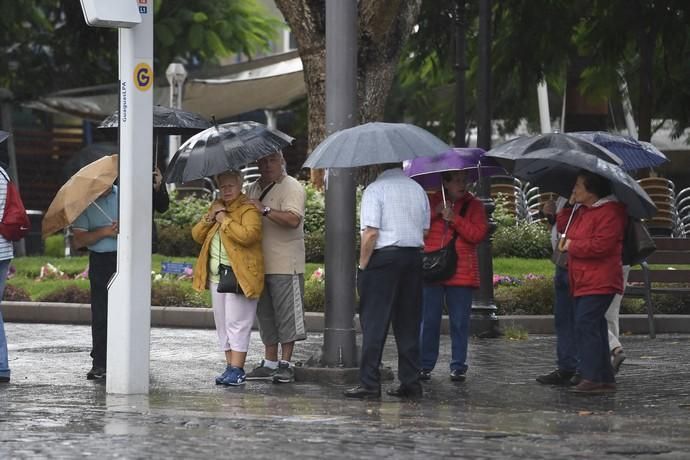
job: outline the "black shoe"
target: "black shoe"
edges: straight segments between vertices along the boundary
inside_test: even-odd
[[[431,380],[431,370],[426,369],[422,369],[419,373],[419,380],[422,381],[427,381]]]
[[[580,373],[577,372],[570,378],[569,383],[571,385],[576,386],[582,382],[582,377]]]
[[[102,367],[97,366],[93,366],[91,370],[87,373],[87,377],[86,375],[87,380],[98,380],[105,379],[106,375],[106,369]]]
[[[450,380],[454,382],[464,382],[466,379],[466,372],[458,369],[455,369],[450,371]]]
[[[359,386],[346,390],[343,393],[345,397],[350,398],[366,400],[375,399],[380,399],[381,395],[380,389],[372,389],[361,386]]]
[[[412,399],[420,399],[423,395],[423,391],[421,385],[409,386],[405,386],[401,385],[397,387],[389,389],[385,392],[390,396]]]
[[[0,376],[0,383],[9,383],[10,381],[10,377],[8,376]]]
[[[536,381],[542,384],[551,385],[570,385],[570,380],[574,375],[575,373],[571,371],[564,371],[558,369],[548,374],[539,376],[536,379]]]

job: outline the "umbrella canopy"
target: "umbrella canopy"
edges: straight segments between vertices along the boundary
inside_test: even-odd
[[[651,218],[656,212],[656,207],[648,195],[633,178],[617,165],[592,155],[581,152],[557,152],[541,151],[525,155],[513,163],[512,174],[517,178],[528,181],[532,184],[539,186],[542,191],[554,192],[565,197],[570,196],[578,174],[580,170],[587,170],[606,179],[611,183],[613,194],[622,202],[627,205],[627,211],[629,215],[639,218]]]
[[[0,143],[4,142],[9,136],[9,133],[4,131],[0,130]]]
[[[42,234],[44,238],[60,230],[74,222],[81,213],[102,194],[111,187],[118,175],[118,155],[110,155],[97,160],[81,169],[62,186],[51,203],[42,220]]]
[[[486,155],[497,159],[503,165],[510,165],[510,161],[518,159],[525,155],[540,152],[551,154],[561,152],[565,153],[572,152],[579,152],[589,154],[594,156],[619,165],[623,163],[615,154],[603,147],[587,140],[567,134],[559,133],[549,133],[530,136],[525,136],[516,138],[498,146],[490,150]]]
[[[667,157],[653,145],[647,142],[637,140],[631,137],[612,134],[607,132],[597,131],[590,132],[577,132],[567,133],[570,135],[599,145],[604,147],[619,157],[623,162],[621,166],[623,170],[630,171],[645,168],[653,168],[669,161]]]
[[[155,133],[161,135],[190,135],[211,127],[211,123],[200,115],[195,113],[173,108],[156,105],[153,108],[153,128]],[[98,128],[101,129],[117,129],[119,125],[119,112],[116,111],[104,119]]]
[[[86,146],[73,155],[63,167],[63,173],[65,178],[68,179],[78,172],[83,167],[101,158],[118,153],[119,149],[117,145],[110,143],[102,142],[104,143],[93,143]]]
[[[260,158],[274,153],[291,144],[295,139],[278,130],[253,121],[242,121],[223,124],[209,128],[195,135],[188,140],[178,149],[166,171],[165,182],[170,183],[182,183],[221,173],[225,171],[239,169]]]
[[[449,171],[466,171],[468,181],[473,182],[482,177],[487,177],[495,175],[507,174],[506,170],[498,164],[496,160],[484,156],[484,150],[479,148],[453,148],[441,154],[433,157],[420,157],[406,162],[403,169],[405,173],[419,183],[423,188],[430,190],[440,188],[442,183],[442,173]]]
[[[395,163],[423,156],[434,156],[449,149],[448,145],[429,132],[421,128],[410,124],[374,122],[339,131],[332,134],[317,146],[304,163],[304,167],[315,168],[345,168],[387,163]]]

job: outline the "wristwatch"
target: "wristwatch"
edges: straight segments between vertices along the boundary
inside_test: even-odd
[[[267,216],[271,211],[271,208],[267,206],[265,206],[264,208],[263,206],[262,214],[263,216]]]

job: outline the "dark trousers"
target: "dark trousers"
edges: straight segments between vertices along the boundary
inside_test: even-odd
[[[91,356],[95,367],[106,367],[107,347],[108,290],[107,287],[110,280],[116,270],[117,262],[117,252],[111,252],[101,253],[89,251],[89,272],[91,303],[91,311],[92,319],[91,323],[92,333],[92,347]]]
[[[398,353],[398,377],[402,385],[409,388],[418,386],[419,360],[419,335],[421,315],[422,276],[421,271],[421,251],[417,248],[389,248],[374,252],[366,269],[360,272],[358,281],[360,296],[360,320],[362,331],[362,347],[360,367],[360,381],[362,386],[377,390],[380,386],[380,374],[379,369],[383,350],[389,328],[392,321]]]
[[[577,340],[577,348],[579,356],[579,369],[583,378],[598,383],[615,383],[614,372],[611,364],[608,340],[608,329],[605,314],[613,298],[614,294],[605,294],[603,295],[588,295],[575,298],[575,317],[576,323],[575,328]]]
[[[559,370],[570,372],[574,372],[578,370],[578,358],[575,329],[575,302],[570,292],[569,286],[568,271],[564,268],[556,266],[554,277],[555,304],[554,307],[554,319],[557,342],[557,366]]]

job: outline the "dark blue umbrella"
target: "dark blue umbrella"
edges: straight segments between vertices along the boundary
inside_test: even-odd
[[[637,140],[631,137],[613,134],[607,132],[597,131],[590,132],[572,132],[567,134],[597,144],[616,154],[623,162],[621,168],[627,171],[631,171],[639,169],[656,167],[664,163],[669,161],[665,155],[650,143]]]

